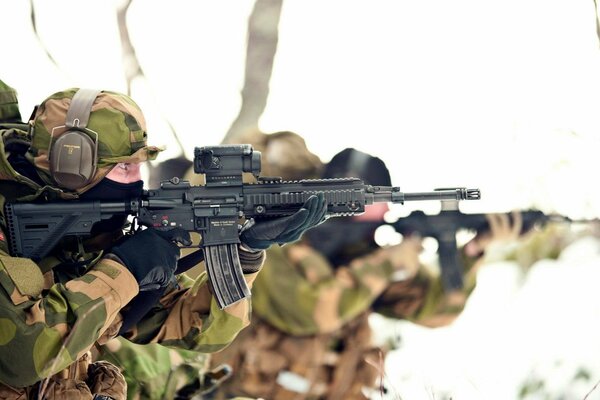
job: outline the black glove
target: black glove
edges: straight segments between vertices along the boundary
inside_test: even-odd
[[[299,239],[305,231],[320,224],[326,220],[327,205],[325,201],[323,192],[316,195],[311,195],[300,209],[292,215],[284,217],[261,220],[250,220],[243,226],[240,235],[240,239],[243,245],[250,250],[255,251],[263,250],[269,248],[273,243],[281,244],[293,242]]]
[[[140,287],[140,291],[164,288],[173,277],[180,254],[180,248],[176,245],[177,242],[187,245],[191,245],[191,239],[188,232],[180,228],[175,228],[168,231],[160,231],[153,229],[146,229],[131,236],[127,236],[109,251],[118,257],[134,276]]]

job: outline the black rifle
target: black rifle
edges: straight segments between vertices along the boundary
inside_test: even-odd
[[[201,250],[179,260],[177,274],[205,259],[210,284],[219,306],[224,308],[250,295],[250,291],[243,277],[238,251],[240,217],[257,219],[290,215],[299,210],[310,195],[322,192],[326,200],[328,216],[350,216],[364,212],[367,205],[377,202],[403,203],[418,200],[465,200],[480,199],[480,190],[457,188],[418,193],[402,193],[399,187],[371,186],[356,178],[326,179],[283,181],[279,178],[260,177],[261,154],[249,145],[226,145],[195,148],[194,173],[205,174],[206,185],[198,186],[177,178],[161,182],[159,189],[145,190],[141,198],[121,202],[87,201],[62,201],[42,203],[8,203],[5,207],[11,255],[30,258],[37,261],[49,253],[62,238],[69,236],[89,237],[93,224],[116,215],[131,215],[141,225],[152,229],[167,230],[177,227],[200,233],[202,237]],[[243,173],[250,173],[257,179],[257,183],[243,183]]]
[[[406,235],[417,234],[423,237],[432,237],[438,241],[438,253],[443,286],[446,291],[458,290],[463,287],[463,277],[464,267],[458,251],[456,237],[457,231],[462,229],[480,233],[484,233],[490,231],[489,223],[485,213],[464,213],[459,210],[456,204],[450,209],[443,209],[437,214],[430,215],[418,210],[411,212],[408,216],[400,218],[394,222],[390,223],[399,234]],[[556,214],[547,214],[537,209],[521,210],[522,222],[521,235],[537,226],[541,226],[551,221],[574,222],[568,217]],[[513,223],[512,215],[508,212],[509,222]]]

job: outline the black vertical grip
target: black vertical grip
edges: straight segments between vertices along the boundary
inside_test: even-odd
[[[440,263],[442,283],[446,293],[463,289],[463,266],[461,260],[459,260],[459,254],[457,250],[456,231],[452,230],[448,230],[441,233],[437,239],[438,241],[438,251]]]

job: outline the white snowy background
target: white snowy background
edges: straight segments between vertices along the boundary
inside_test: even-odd
[[[385,342],[395,337],[398,348],[389,355],[386,361],[386,381],[390,388],[386,396],[374,395],[373,399],[438,400],[448,399],[463,400],[505,400],[509,399],[548,400],[600,399],[600,388],[594,389],[600,379],[600,344],[598,340],[600,332],[600,294],[596,288],[600,277],[600,240],[586,236],[575,242],[564,250],[559,259],[539,261],[526,276],[515,263],[503,262],[489,264],[479,273],[477,286],[461,316],[449,327],[430,329],[417,326],[407,322],[398,322],[375,315],[372,320],[378,338]]]
[[[481,188],[482,200],[461,205],[462,212],[490,212],[533,207],[578,218],[600,217],[600,191],[596,176],[600,166],[600,49],[596,31],[593,0],[285,0],[281,15],[279,42],[267,108],[259,124],[264,131],[293,130],[303,135],[312,149],[326,161],[344,146],[352,146],[382,157],[390,168],[393,182],[406,191],[432,190],[437,187],[464,186]],[[600,271],[600,243],[591,238],[574,244],[560,260],[539,262],[526,277],[508,263],[488,265],[481,272],[478,286],[462,316],[450,327],[433,330],[376,317],[372,321],[385,338],[399,336],[399,348],[388,357],[387,374],[393,388],[388,397],[407,399],[518,399],[522,385],[539,386],[527,399],[600,399],[600,390],[592,390],[600,378],[600,296],[597,289]],[[131,37],[147,79],[135,82],[132,95],[145,111],[153,144],[170,145],[162,159],[178,155],[164,120],[172,122],[191,158],[194,146],[218,144],[239,111],[243,75],[247,20],[253,1],[169,0],[132,2],[128,21]],[[52,65],[31,29],[29,1],[2,0],[0,6],[3,33],[0,77],[19,91],[23,116],[50,94],[74,85],[126,91],[115,12],[117,1],[95,0],[34,1],[39,35],[59,66]],[[420,202],[393,209],[400,216],[418,208],[435,214],[440,205]]]

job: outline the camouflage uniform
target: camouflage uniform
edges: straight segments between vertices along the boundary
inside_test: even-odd
[[[570,223],[562,222],[549,222],[540,227],[535,227],[523,235],[517,240],[497,243],[495,246],[488,246],[483,257],[479,261],[483,263],[489,263],[501,261],[506,261],[515,262],[525,273],[537,262],[544,259],[549,259],[553,260],[558,259],[564,249],[577,240],[589,235],[593,235],[594,224],[581,225],[578,229],[574,229]]]
[[[386,315],[418,322],[434,315],[459,313],[463,308],[446,306],[440,279],[424,268],[411,278],[403,281],[393,282],[394,268],[381,250],[355,260],[350,265],[335,268],[323,257],[307,245],[299,243],[268,250],[264,270],[255,282],[252,292],[253,319],[250,327],[245,329],[229,347],[211,356],[212,364],[230,363],[234,371],[233,377],[220,387],[219,400],[234,395],[246,395],[271,399],[365,399],[362,388],[374,388],[378,376],[382,374],[385,349],[376,348],[370,341],[371,333],[368,323],[368,313],[380,311]],[[474,286],[465,289],[468,293]]]
[[[7,122],[21,122],[21,117],[18,104],[17,94],[15,90],[7,84],[0,79],[0,121]]]
[[[152,343],[144,345],[137,345],[121,337],[117,337],[105,344],[97,347],[98,353],[94,355],[94,359],[109,361],[121,369],[127,383],[127,400],[134,400],[142,399],[151,400],[172,399],[176,397],[180,399],[191,398],[192,394],[197,395],[210,391],[230,372],[216,368],[212,371],[209,370],[209,354],[206,353],[166,347],[157,343]],[[181,286],[189,286],[194,281],[181,274],[179,281]]]
[[[219,387],[215,398],[219,400],[241,395],[271,399],[366,399],[363,388],[375,389],[378,377],[383,375],[383,362],[386,350],[373,345],[368,320],[370,312],[381,312],[390,317],[409,319],[418,323],[438,315],[455,316],[462,311],[463,303],[457,306],[447,303],[440,278],[423,266],[407,280],[395,281],[397,271],[383,248],[353,259],[349,264],[336,267],[304,241],[280,247],[272,247],[267,250],[265,267],[255,282],[252,291],[253,318],[250,327],[244,329],[233,343],[223,350],[211,355],[211,365],[227,363],[233,367],[233,376]],[[296,165],[313,166],[304,172],[304,178],[318,177],[323,166],[312,162],[303,140],[291,132],[281,132],[274,136],[270,135],[249,137],[250,142],[265,153],[279,140],[294,144],[293,156],[287,153],[285,159],[280,153],[281,161],[269,163],[274,175],[292,179],[286,171],[293,171]],[[466,276],[465,296],[474,288],[474,280]]]
[[[198,381],[198,386],[203,378],[203,372],[207,371],[208,354],[166,347],[159,344],[152,344],[140,345],[132,343],[124,338],[118,337],[101,346],[102,353],[96,358],[106,360],[118,366],[123,370],[127,385],[127,400],[173,399],[179,389],[193,382]]]
[[[169,386],[170,375],[158,371],[167,371],[197,367],[197,363],[189,362],[189,358],[173,360],[166,362],[168,350],[157,346],[102,346],[101,359],[112,360],[127,360],[123,365],[123,373],[128,383],[137,382],[134,386],[128,385],[128,398],[161,399],[169,398],[163,389]],[[299,179],[319,176],[323,164],[317,156],[309,152],[296,152],[290,155],[290,150],[307,148],[304,139],[292,132],[282,131],[270,135],[254,132],[248,134],[238,143],[251,143],[255,150],[263,153],[261,172],[261,176],[270,176],[277,175],[282,172],[290,179]],[[203,368],[184,379],[180,379],[178,388],[199,381],[209,384],[203,375],[211,373],[208,368]],[[184,177],[195,185],[204,185],[204,176],[191,171]],[[287,154],[286,161],[287,167],[281,172],[281,162],[276,162],[278,153]],[[188,271],[188,275],[204,274],[203,264]],[[158,381],[157,385],[140,384],[140,382],[148,382],[151,374],[153,382]],[[212,363],[212,369],[217,369],[223,364],[219,363]],[[215,380],[209,383],[213,386],[219,385],[220,381]],[[200,239],[196,236],[195,243]],[[184,248],[182,254],[187,253]]]
[[[440,278],[423,266],[410,280],[394,281],[394,269],[383,250],[354,260],[351,265],[335,268],[322,256],[306,244],[297,243],[268,249],[264,267],[254,283],[252,303],[254,317],[250,326],[241,331],[237,338],[224,350],[210,355],[211,369],[227,363],[232,367],[233,375],[218,386],[215,393],[206,398],[229,399],[235,396],[270,399],[365,399],[361,388],[373,387],[383,368],[384,349],[377,348],[370,342],[371,330],[368,324],[368,314],[376,310],[388,316],[422,322],[433,316],[446,315],[449,320],[462,311],[462,306],[447,305]],[[239,142],[250,143],[263,154],[262,176],[282,175],[288,179],[315,178],[321,174],[323,166],[318,157],[307,150],[304,140],[293,132],[284,131],[271,134],[251,133]],[[139,346],[135,350],[136,358],[130,357],[133,368],[128,367],[123,371],[128,380],[144,380],[143,368],[158,370],[160,361],[148,356],[151,349]],[[202,184],[200,175],[190,174],[187,178],[194,184]],[[470,292],[475,282],[467,276],[465,292]],[[277,159],[276,150],[286,157]]]
[[[96,343],[105,343],[117,335],[123,320],[120,310],[138,294],[138,284],[129,270],[118,262],[102,257],[102,253],[121,233],[120,229],[112,235],[91,238],[80,246],[64,241],[48,256],[36,263],[29,259],[9,256],[6,236],[7,230],[5,218],[2,214],[0,239],[0,398],[13,399],[36,398],[37,394],[43,392],[44,398],[91,399],[94,394],[102,394],[117,399],[124,399],[126,385],[120,372],[112,365],[102,360],[91,364],[90,351]],[[28,131],[13,128],[1,130],[3,140],[0,144],[0,207],[7,201],[26,201],[45,198],[73,199],[95,185],[119,162],[139,162],[156,157],[159,149],[146,145],[145,121],[137,105],[127,96],[105,91],[96,97],[89,120],[89,128],[100,133],[98,139],[98,168],[91,183],[74,193],[56,187],[49,172],[48,151],[52,129],[64,124],[66,112],[76,88],[51,95],[41,104]],[[244,300],[224,310],[219,309],[210,292],[206,274],[202,274],[194,281],[187,281],[183,275],[179,278],[181,285],[171,285],[157,305],[123,336],[135,343],[154,343],[206,353],[221,349],[232,341],[240,330],[249,323],[250,304]],[[35,166],[40,179],[33,179],[15,170],[9,161],[27,143],[31,144],[23,156],[29,164]],[[262,253],[241,261],[253,265],[262,264]],[[245,275],[250,286],[257,273]]]

